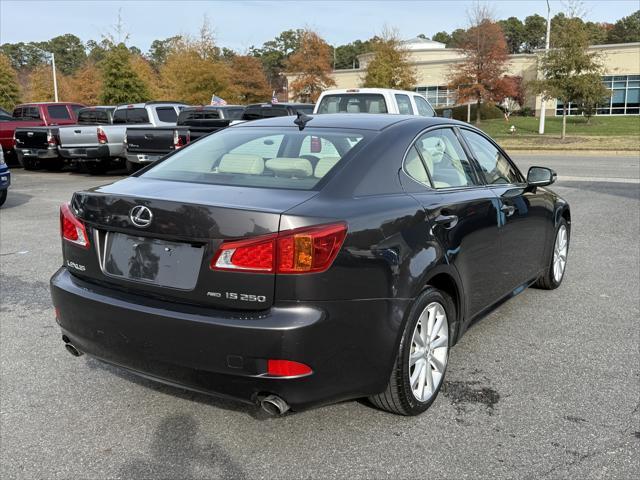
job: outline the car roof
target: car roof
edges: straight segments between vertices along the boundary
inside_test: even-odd
[[[244,106],[242,105],[199,105],[201,106],[195,105],[197,106],[190,106],[186,107],[181,111],[213,110],[217,110],[231,108],[244,108]]]
[[[325,90],[322,94],[323,96],[335,94],[381,94],[385,93],[398,94],[421,95],[418,92],[414,91],[401,90],[397,89],[381,88],[351,88],[349,89],[335,89]]]
[[[305,103],[283,102],[273,103],[267,102],[262,103],[250,104],[245,107],[259,107],[272,106],[270,107],[277,106],[283,106],[298,107],[303,106],[308,107],[312,107],[315,105],[312,103]]]
[[[357,129],[366,130],[382,130],[392,125],[404,122],[420,123],[425,128],[432,125],[447,124],[455,125],[461,123],[454,120],[438,117],[423,117],[412,115],[378,114],[346,113],[338,113],[334,114],[324,114],[306,115],[312,119],[308,122],[307,126],[317,128]],[[294,122],[297,116],[283,116],[257,120],[236,125],[231,128],[266,127],[297,127]]]
[[[28,106],[36,106],[43,105],[41,106],[63,105],[82,105],[81,103],[75,102],[29,102],[27,103],[23,103],[15,106],[14,108],[16,108]]]

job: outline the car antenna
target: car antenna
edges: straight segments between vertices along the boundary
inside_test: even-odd
[[[306,125],[306,123],[313,119],[313,117],[307,115],[300,111],[297,111],[297,117],[294,121],[294,122],[298,127],[300,131],[304,129]]]

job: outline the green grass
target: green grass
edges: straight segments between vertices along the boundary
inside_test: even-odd
[[[585,117],[567,117],[566,137],[579,136],[634,136],[640,139],[640,116],[602,116],[592,117],[589,125]],[[479,126],[486,133],[495,138],[512,138],[532,136],[538,136],[539,119],[534,117],[512,117],[509,123],[502,119],[483,120]],[[547,117],[545,123],[545,137],[554,136],[559,137],[561,132],[562,117]],[[512,124],[516,127],[516,133],[513,135],[508,131]]]

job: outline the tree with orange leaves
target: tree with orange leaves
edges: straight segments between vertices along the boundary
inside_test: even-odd
[[[306,30],[301,34],[300,46],[290,57],[287,63],[287,70],[297,76],[291,83],[290,88],[293,97],[300,101],[309,102],[315,102],[321,93],[329,87],[334,86],[335,82],[331,76],[332,68],[331,50],[328,44],[316,33],[310,30]]]
[[[472,26],[466,31],[460,46],[465,58],[463,62],[452,66],[449,88],[457,91],[457,99],[458,103],[473,101],[477,103],[476,116],[476,122],[481,123],[481,103],[488,101],[501,101],[508,97],[513,97],[517,95],[516,86],[512,80],[505,76],[508,65],[508,47],[501,27],[491,19],[487,11],[478,7],[472,14]]]
[[[269,101],[272,93],[264,69],[260,60],[256,57],[244,55],[233,55],[230,61],[230,67],[233,80],[229,88],[231,92],[227,101],[242,104],[248,104]]]

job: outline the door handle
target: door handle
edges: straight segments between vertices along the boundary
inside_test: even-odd
[[[435,218],[434,223],[437,225],[442,225],[446,229],[450,229],[456,226],[458,222],[458,217],[455,215],[440,215]]]
[[[514,214],[516,209],[515,210],[515,206],[506,204],[503,204],[500,210],[505,213],[506,216],[508,217]]]

